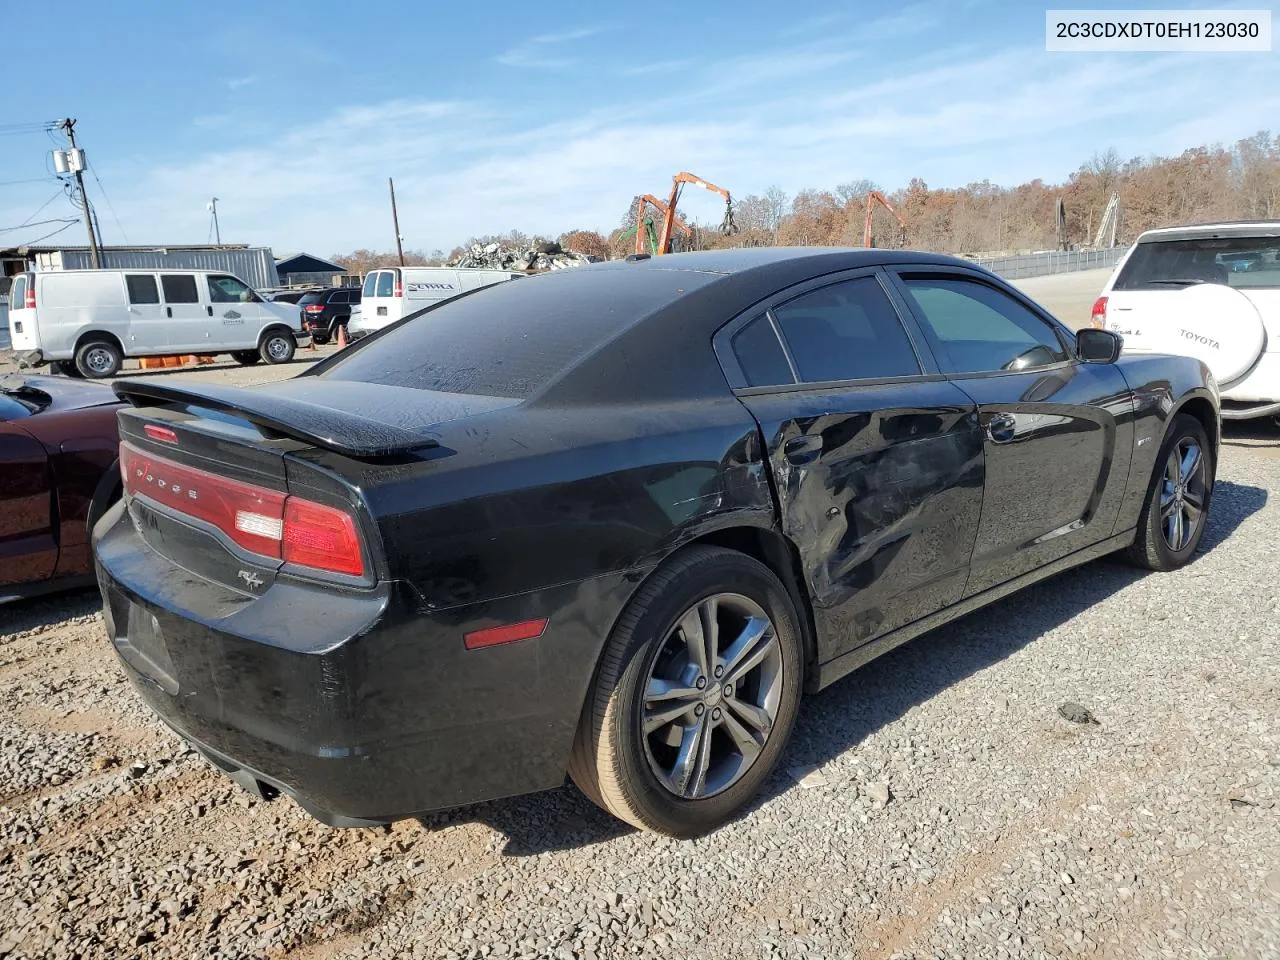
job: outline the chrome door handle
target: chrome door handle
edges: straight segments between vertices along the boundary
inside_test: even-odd
[[[988,436],[994,443],[1005,443],[1014,439],[1016,433],[1017,423],[1016,418],[1009,414],[995,414],[989,419],[987,429]]]

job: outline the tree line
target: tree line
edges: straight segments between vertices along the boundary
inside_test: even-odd
[[[1060,198],[1065,208],[1068,241],[1077,247],[1091,244],[1112,193],[1119,195],[1118,243],[1132,242],[1142,231],[1173,224],[1238,219],[1280,219],[1280,137],[1264,131],[1231,145],[1197,146],[1171,157],[1121,159],[1115,149],[1093,155],[1060,185],[1037,180],[1006,188],[984,180],[956,188],[931,188],[919,177],[889,192],[870,180],[853,180],[829,189],[804,189],[789,197],[779,186],[734,200],[736,234],[722,235],[714,225],[694,223],[693,247],[698,249],[774,245],[861,246],[868,194],[875,189],[885,193],[904,221],[907,247],[948,253],[973,254],[1051,249],[1058,245],[1056,206]],[[608,233],[578,228],[552,238],[518,232],[473,238],[449,253],[406,252],[406,264],[441,264],[459,256],[470,244],[496,242],[520,248],[554,239],[565,249],[606,258],[625,256],[635,250],[634,199],[616,227]],[[396,264],[395,254],[362,250],[332,257],[354,273]],[[894,247],[900,240],[898,225],[885,210],[875,209],[873,244]]]

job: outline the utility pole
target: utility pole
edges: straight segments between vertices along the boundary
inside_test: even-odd
[[[215,241],[217,245],[221,246],[220,231],[216,205],[218,201],[218,197],[212,197],[209,206],[212,216],[212,220],[215,236]]]
[[[74,133],[75,120],[67,117],[60,125],[66,134],[70,148],[68,155],[68,165],[75,178],[84,212],[84,219],[88,234],[92,267],[98,269],[102,266],[98,241],[94,229],[92,213],[85,189],[83,174],[84,154],[77,146]]]
[[[402,246],[402,240],[398,224],[398,216],[396,204],[393,179],[389,177],[388,179],[396,242],[399,265],[404,267],[404,258]]]

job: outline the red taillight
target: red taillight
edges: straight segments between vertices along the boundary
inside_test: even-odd
[[[352,517],[344,511],[175,463],[121,442],[120,463],[125,492],[130,496],[140,495],[182,514],[213,526],[239,546],[255,554],[322,571],[361,577],[365,571],[361,542]]]
[[[24,309],[36,309],[36,295],[34,287],[35,278],[29,276],[24,298]]]
[[[364,574],[364,563],[360,540],[352,517],[344,511],[290,496],[285,504],[283,523],[283,561],[312,568],[359,577]]]
[[[1108,297],[1104,295],[1097,298],[1092,305],[1090,321],[1090,326],[1096,328],[1101,329],[1105,328],[1106,313],[1108,301]]]
[[[152,439],[162,442],[173,444],[177,444],[178,440],[176,433],[172,429],[154,424],[144,424],[144,431],[145,435]]]
[[[393,296],[399,298],[403,298],[403,287],[401,282],[398,279],[395,284],[394,289]]]
[[[470,632],[464,635],[464,645],[467,650],[537,638],[542,635],[549,621],[544,618]]]
[[[320,304],[309,304],[304,306],[304,311],[308,313],[321,313],[324,309],[324,305]]]

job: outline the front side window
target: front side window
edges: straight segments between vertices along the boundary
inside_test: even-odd
[[[921,316],[923,328],[944,370],[951,373],[968,373],[1031,369],[1065,361],[1068,354],[1051,326],[1010,296],[984,283],[962,278],[905,275],[903,281]]]
[[[826,286],[786,302],[772,311],[802,381],[813,382],[888,378],[918,375],[921,369],[907,333],[891,301],[875,277],[861,277]]]
[[[208,280],[210,299],[212,303],[244,303],[257,302],[258,298],[252,289],[235,277],[229,276],[210,276]]]
[[[155,277],[151,275],[126,275],[126,284],[130,304],[138,305],[157,304],[161,302]]]
[[[161,279],[166,304],[190,304],[199,303],[199,296],[195,277],[190,275],[162,275]]]
[[[393,296],[394,288],[394,274],[390,271],[380,271],[377,275],[376,297],[389,297]]]

